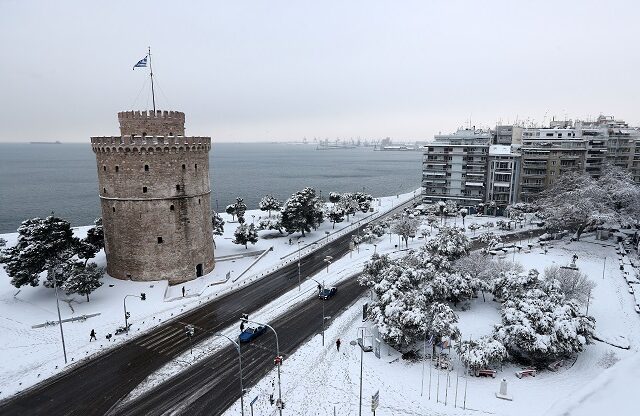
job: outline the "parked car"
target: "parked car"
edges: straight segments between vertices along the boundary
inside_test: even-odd
[[[332,287],[328,288],[323,288],[325,289],[319,291],[319,298],[324,300],[328,300],[330,297],[334,296],[337,292],[337,288],[335,287]]]
[[[251,341],[259,336],[265,332],[267,328],[264,326],[259,326],[253,327],[253,326],[247,328],[243,330],[239,336],[239,341],[242,343],[246,343]]]

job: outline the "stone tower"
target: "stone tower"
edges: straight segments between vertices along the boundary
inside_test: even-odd
[[[208,137],[184,137],[185,114],[181,112],[167,111],[129,111],[118,113],[121,135],[116,137],[91,137],[92,148],[96,156],[107,262],[107,273],[115,278],[141,281],[166,279],[171,284],[187,281],[209,272],[214,268],[214,259],[210,201],[209,156],[212,140]]]

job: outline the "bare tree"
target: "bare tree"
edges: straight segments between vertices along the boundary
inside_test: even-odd
[[[406,247],[408,247],[408,238],[411,236],[415,236],[416,233],[420,224],[419,220],[405,216],[404,216],[394,221],[391,225],[391,231],[396,234],[400,235],[405,242]]]
[[[559,266],[550,266],[545,268],[544,275],[546,280],[556,280],[559,284],[559,289],[565,296],[566,300],[575,300],[581,304],[585,304],[590,296],[592,291],[596,284],[590,280],[586,274],[574,269],[558,267]]]

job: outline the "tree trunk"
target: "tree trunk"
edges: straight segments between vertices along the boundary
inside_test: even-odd
[[[483,302],[486,302],[485,295],[485,294],[484,290],[480,291],[482,292],[483,298]]]
[[[333,226],[332,229],[335,229],[335,224],[337,223],[333,222]]]
[[[578,228],[578,229],[576,233],[576,239],[578,242],[582,233],[586,227],[584,224],[581,224]]]
[[[87,302],[90,302],[89,298],[89,294],[86,295],[87,299]]]

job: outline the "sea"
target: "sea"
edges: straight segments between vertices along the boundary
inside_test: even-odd
[[[313,144],[269,143],[214,143],[210,155],[211,204],[213,209],[221,211],[237,197],[243,198],[249,209],[256,209],[261,198],[268,193],[284,201],[293,193],[308,186],[312,187],[326,199],[330,192],[352,192],[363,191],[377,197],[413,191],[420,186],[422,153],[418,151],[374,151],[372,147],[319,150]],[[95,156],[89,143],[37,144],[0,144],[0,233],[15,232],[22,220],[54,214],[69,221],[74,226],[90,225],[100,214]]]

